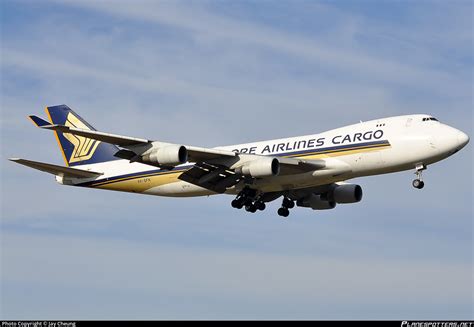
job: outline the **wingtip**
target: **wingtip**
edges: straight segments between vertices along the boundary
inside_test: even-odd
[[[28,117],[33,123],[36,127],[41,127],[46,126],[51,124],[47,121],[35,115],[29,115]]]

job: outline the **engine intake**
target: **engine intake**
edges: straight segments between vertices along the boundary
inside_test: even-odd
[[[186,147],[181,145],[169,145],[154,149],[153,149],[148,153],[142,156],[141,158],[143,162],[148,163],[159,166],[174,166],[182,164],[188,162],[188,153]]]
[[[266,177],[275,176],[279,175],[280,171],[280,164],[277,158],[263,158],[256,160],[252,161],[244,165],[240,168],[240,172],[245,175],[258,178],[259,177]]]

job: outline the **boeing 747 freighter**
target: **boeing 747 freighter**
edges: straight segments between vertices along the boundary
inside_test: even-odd
[[[412,184],[417,189],[423,189],[422,172],[430,165],[455,154],[469,142],[469,137],[463,132],[440,122],[430,115],[420,114],[384,118],[350,125],[318,134],[244,144],[208,148],[184,145],[99,132],[66,105],[46,107],[49,122],[34,115],[29,117],[37,127],[54,132],[66,165],[62,166],[22,159],[12,158],[14,162],[55,175],[59,184],[162,196],[187,197],[221,194],[233,195],[232,207],[253,213],[266,208],[266,203],[282,198],[281,207],[277,210],[280,216],[287,217],[290,209],[296,206],[316,210],[333,209],[338,204],[356,203],[362,200],[362,186],[345,182],[353,178],[409,170],[415,170],[416,178]]]

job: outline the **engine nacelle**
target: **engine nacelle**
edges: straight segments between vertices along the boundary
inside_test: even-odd
[[[307,197],[304,198],[297,201],[297,205],[301,207],[308,207],[314,210],[321,210],[332,209],[336,207],[336,202],[332,201],[323,200],[320,195],[312,194]]]
[[[363,194],[362,189],[359,185],[353,184],[341,184],[343,185],[338,185],[329,193],[328,199],[336,202],[337,203],[355,203],[361,201]]]
[[[188,153],[186,147],[179,145],[167,145],[162,147],[153,149],[141,157],[143,162],[148,163],[159,166],[174,166],[182,164],[188,162]]]
[[[253,177],[264,177],[277,176],[280,171],[280,164],[277,158],[262,158],[257,160],[251,161],[245,164],[239,169],[241,174]]]

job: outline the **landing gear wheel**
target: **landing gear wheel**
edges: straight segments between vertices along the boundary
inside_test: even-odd
[[[251,198],[245,198],[243,202],[243,205],[247,207],[251,207],[249,206],[253,205],[253,202]]]
[[[278,215],[282,216],[283,217],[288,217],[289,213],[289,212],[288,208],[282,207],[278,209]]]
[[[421,164],[417,164],[415,168],[416,170],[415,172],[416,178],[412,183],[413,187],[418,188],[416,189],[421,189],[424,187],[424,183],[422,179],[422,174],[423,170],[426,170],[427,168],[425,165]]]
[[[255,204],[256,208],[261,211],[265,210],[266,206],[264,202],[257,201]]]
[[[245,209],[247,212],[255,213],[257,211],[257,207],[253,204],[246,206]]]
[[[422,189],[424,186],[424,182],[419,179],[414,179],[412,183],[413,187],[417,188],[418,189]]]
[[[232,207],[238,209],[242,209],[243,205],[243,202],[240,200],[235,199],[235,200],[232,201],[231,204]]]

